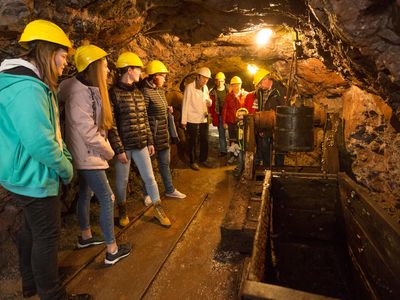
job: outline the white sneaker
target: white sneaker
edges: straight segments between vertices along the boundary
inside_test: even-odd
[[[175,189],[173,193],[166,193],[165,196],[170,197],[184,199],[182,198],[186,198],[186,195],[180,192],[176,189]]]
[[[149,195],[146,195],[144,198],[144,205],[147,207],[151,205],[152,205],[152,201]]]

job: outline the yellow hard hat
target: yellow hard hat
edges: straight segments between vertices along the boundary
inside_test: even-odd
[[[245,108],[239,108],[236,112],[236,117],[239,117],[241,115],[248,115],[248,110]]]
[[[152,75],[158,73],[169,73],[168,69],[167,68],[161,61],[157,60],[153,60],[147,64],[146,67],[146,72],[148,75]]]
[[[77,70],[80,72],[84,71],[91,63],[100,59],[103,58],[109,54],[102,49],[94,45],[85,45],[78,48],[74,56],[74,59]]]
[[[271,73],[268,70],[264,69],[260,69],[255,72],[253,80],[253,84],[257,86],[261,81],[263,78],[269,74]]]
[[[50,42],[64,46],[72,50],[72,44],[71,42],[63,30],[58,26],[50,21],[38,19],[27,24],[19,40],[19,43],[23,48],[28,49],[28,45],[30,41],[40,40]]]
[[[209,68],[205,67],[202,67],[198,69],[195,72],[195,73],[203,76],[209,78],[211,78],[211,72]]]
[[[116,65],[117,68],[122,68],[131,66],[134,67],[144,67],[143,63],[139,57],[134,53],[130,52],[125,52],[121,54],[120,54],[117,60]]]
[[[215,79],[218,80],[224,80],[226,78],[224,73],[223,72],[219,72],[215,75]]]
[[[235,76],[231,78],[230,84],[242,84],[242,81],[240,77],[236,76]]]

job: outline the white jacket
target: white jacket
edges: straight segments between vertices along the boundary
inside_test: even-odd
[[[86,86],[74,77],[60,83],[58,96],[60,101],[65,102],[65,139],[67,146],[71,153],[73,158],[73,163],[76,169],[105,169],[109,167],[107,161],[113,157],[114,153],[106,136],[106,132],[97,126],[101,121],[101,100],[99,88],[91,86]]]
[[[211,106],[212,101],[209,96],[208,88],[206,85],[201,89],[196,89],[195,85],[197,81],[195,81],[186,85],[183,97],[182,108],[182,113],[181,122],[184,126],[188,123],[196,123],[194,124],[204,123],[208,122],[207,113],[208,115],[208,106]]]

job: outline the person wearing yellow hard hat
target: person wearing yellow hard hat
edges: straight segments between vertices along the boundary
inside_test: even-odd
[[[212,101],[212,104],[209,110],[212,117],[212,124],[218,128],[219,140],[219,147],[220,153],[218,154],[222,157],[227,155],[226,129],[224,128],[222,120],[222,110],[225,98],[229,91],[227,84],[225,82],[225,74],[222,72],[218,72],[215,76],[215,85],[210,91],[210,97]]]
[[[116,65],[117,67],[117,78],[116,82],[110,89],[110,97],[113,105],[114,117],[116,125],[110,132],[109,137],[112,146],[116,154],[117,159],[115,164],[116,174],[116,198],[119,209],[119,213],[120,217],[119,221],[121,226],[126,226],[129,221],[126,211],[126,193],[130,170],[131,161],[133,160],[138,169],[150,199],[145,197],[145,205],[153,205],[155,218],[159,221],[162,226],[170,227],[171,223],[164,210],[161,204],[159,190],[154,174],[150,157],[155,154],[154,142],[151,131],[148,119],[145,100],[139,88],[138,83],[144,66],[140,58],[134,52],[125,52],[119,55]]]
[[[24,222],[18,234],[18,250],[22,283],[22,297],[27,298],[38,294],[41,299],[67,299],[67,295],[58,275],[57,247],[60,235],[59,191],[60,183],[67,184],[72,180],[73,172],[71,157],[62,139],[59,120],[58,103],[56,95],[58,78],[67,65],[67,56],[72,48],[72,44],[65,32],[57,25],[47,20],[35,20],[26,25],[18,42],[26,51],[20,58],[4,60],[0,66],[0,134],[1,138],[0,147],[0,185],[10,192],[18,205],[23,208]],[[82,299],[90,299],[89,294],[81,294]]]
[[[242,107],[243,107],[245,98],[247,94],[247,92],[241,89],[242,83],[241,77],[235,76],[230,79],[230,88],[231,90],[228,94],[225,99],[224,104],[222,111],[222,119],[224,128],[228,128],[229,140],[229,146],[228,151],[231,154],[228,163],[233,163],[237,159],[237,155],[232,155],[233,152],[229,150],[237,144],[237,137],[238,135],[237,130],[237,126],[236,111]]]
[[[284,105],[286,104],[286,90],[284,86],[280,81],[276,80],[271,72],[265,69],[260,69],[254,74],[254,78],[253,82],[256,88],[253,99],[254,101],[250,108],[256,111],[264,111],[273,110],[275,111],[277,106]],[[271,153],[273,145],[273,134],[271,130],[265,129],[256,133],[256,139],[257,147],[256,160],[262,160],[263,166],[267,168],[271,166]],[[284,153],[275,153],[274,158],[275,166],[284,166]],[[247,101],[246,107],[250,106],[250,101]]]
[[[108,131],[113,127],[113,121],[107,86],[108,65],[107,60],[108,53],[98,46],[92,45],[85,45],[78,48],[75,53],[74,60],[79,74],[60,83],[59,96],[65,104],[65,123],[66,141],[72,153],[74,164],[79,176],[79,190],[77,206],[78,221],[81,232],[77,245],[78,249],[105,243],[107,248],[104,262],[108,265],[112,265],[130,254],[131,248],[130,244],[117,245],[114,232],[114,212],[113,208],[114,196],[108,181],[105,170],[109,168],[108,160],[114,158],[114,152],[108,139]],[[93,190],[100,204],[100,225],[104,238],[99,237],[91,230],[90,221],[90,202]]]
[[[178,198],[182,199],[187,197],[173,186],[170,165],[170,136],[169,129],[171,125],[170,122],[174,123],[172,112],[173,112],[172,106],[169,107],[163,87],[166,81],[166,77],[169,72],[166,66],[160,60],[151,60],[146,66],[146,73],[148,76],[141,83],[141,90],[144,96],[150,126],[153,136],[155,149],[161,177],[165,188],[165,195],[168,197]],[[150,199],[150,198],[146,191],[147,198]]]
[[[210,107],[212,103],[209,94],[207,83],[211,76],[211,72],[209,68],[205,67],[201,67],[195,71],[196,79],[192,82],[186,85],[184,92],[182,104],[182,112],[181,123],[183,128],[187,130],[187,134],[188,138],[187,143],[188,154],[191,168],[196,171],[200,169],[196,159],[196,153],[197,143],[200,147],[200,151],[198,159],[199,164],[207,168],[211,166],[207,163],[208,153],[208,107]]]

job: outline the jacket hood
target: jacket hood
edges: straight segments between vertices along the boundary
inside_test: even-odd
[[[36,74],[38,78],[41,78],[40,72],[39,71],[36,66],[35,66],[31,63],[23,59],[18,59],[20,58],[16,59],[7,59],[2,62],[0,66],[0,72],[2,72],[15,68],[19,67],[23,67],[27,68],[31,70]]]
[[[0,66],[0,78],[1,76],[0,85],[0,91],[1,91],[15,84],[26,81],[33,81],[38,83],[47,89],[48,89],[46,84],[40,80],[32,76],[22,75],[10,74],[6,71],[20,67],[28,69],[32,71],[37,75],[39,72],[37,68],[34,65],[27,61],[22,59],[7,59],[9,60],[4,60]]]

